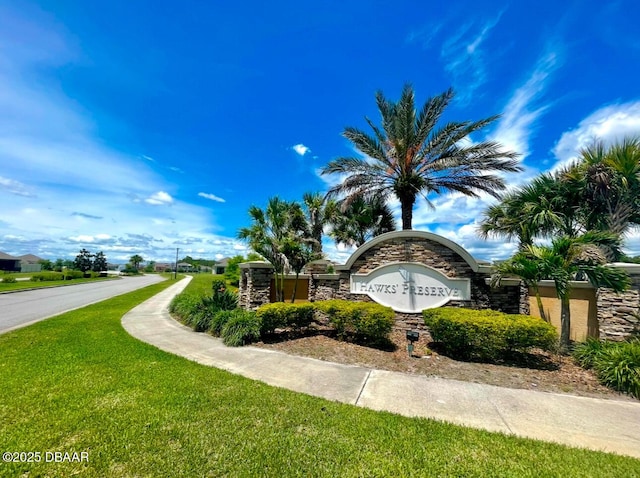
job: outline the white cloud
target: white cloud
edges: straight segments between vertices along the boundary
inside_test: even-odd
[[[525,159],[530,153],[529,142],[535,122],[548,109],[549,105],[536,105],[536,102],[545,90],[547,82],[551,74],[559,65],[560,61],[557,52],[551,51],[544,54],[539,60],[533,73],[525,83],[514,92],[506,106],[495,130],[491,135],[490,139],[498,141],[508,150],[518,152],[521,156],[521,160]]]
[[[167,193],[163,191],[159,191],[144,200],[147,204],[154,205],[169,205],[173,203],[173,198]]]
[[[21,196],[29,197],[33,197],[34,195],[28,191],[27,186],[19,181],[18,181],[0,176],[0,188],[4,189],[10,193]]]
[[[574,161],[578,158],[580,150],[590,145],[595,140],[601,140],[607,145],[622,139],[627,136],[640,136],[640,101],[621,104],[614,104],[600,108],[581,121],[575,129],[563,133],[553,150],[558,161],[554,167],[554,171]]]
[[[227,202],[224,199],[217,196],[213,194],[209,193],[199,192],[198,195],[199,196],[210,200],[219,202],[223,203]]]
[[[312,150],[303,144],[297,144],[293,146],[292,147],[292,148],[298,155],[303,156]]]

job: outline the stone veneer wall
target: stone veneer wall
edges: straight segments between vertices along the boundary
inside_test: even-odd
[[[512,284],[493,290],[486,282],[490,274],[474,271],[466,260],[455,251],[436,241],[420,237],[397,237],[381,242],[365,251],[357,258],[347,271],[343,266],[337,266],[338,274],[314,274],[310,280],[309,293],[309,300],[314,301],[333,299],[344,299],[354,301],[372,301],[367,295],[350,293],[350,273],[367,273],[385,264],[397,262],[418,262],[433,268],[452,278],[469,278],[471,283],[471,301],[450,301],[447,306],[478,308],[476,309],[490,308],[508,313],[529,313],[528,298],[528,289],[521,284]],[[403,329],[424,329],[422,314],[396,313],[396,327]]]
[[[249,310],[254,310],[263,305],[270,302],[270,293],[271,279],[273,278],[274,270],[271,264],[263,262],[251,262],[240,264],[241,275],[240,279],[239,298],[239,306],[244,309]]]
[[[619,341],[627,338],[634,334],[640,334],[640,265],[632,264],[614,264],[626,270],[631,279],[631,287],[626,291],[619,294],[610,289],[604,288],[599,288],[596,293],[597,303],[597,311],[600,339]]]
[[[467,254],[455,244],[461,253],[438,241],[439,237],[429,234],[403,231],[392,233],[383,238],[379,236],[378,242],[354,253],[355,261],[349,266],[335,266],[336,273],[332,274],[323,273],[327,268],[326,261],[319,261],[309,264],[307,272],[312,274],[309,283],[309,301],[316,301],[334,299],[342,299],[354,301],[373,301],[366,295],[350,293],[350,274],[355,273],[367,273],[382,265],[397,262],[415,262],[424,264],[452,278],[469,278],[471,287],[471,301],[449,301],[448,306],[479,308],[491,308],[509,313],[528,313],[528,297],[526,289],[514,283],[494,290],[486,283],[489,275],[486,269],[481,272],[474,270],[470,263],[477,267],[474,260],[468,255],[469,262],[459,254]],[[273,276],[273,268],[267,263],[259,262],[241,264],[240,306],[246,309],[256,309],[261,305],[269,302],[271,280]],[[424,328],[421,314],[397,313],[397,327],[405,329]]]

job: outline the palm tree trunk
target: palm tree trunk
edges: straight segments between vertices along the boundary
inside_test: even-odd
[[[570,324],[571,326],[570,317],[570,304],[569,295],[567,292],[566,296],[561,297],[561,325],[560,348],[561,352],[566,353],[569,351],[570,339]]]
[[[300,273],[296,272],[296,276],[294,284],[293,291],[291,299],[291,303],[294,303],[297,291],[298,284],[299,274]]]
[[[533,285],[532,287],[534,290],[537,305],[539,310],[540,316],[542,319],[548,322],[549,321],[546,316],[541,298],[537,285]]]
[[[415,196],[409,195],[403,195],[402,197],[398,197],[401,203],[402,219],[402,230],[408,230],[412,229],[412,216],[413,208],[415,201]]]

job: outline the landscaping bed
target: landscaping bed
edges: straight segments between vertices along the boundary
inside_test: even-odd
[[[516,354],[509,359],[496,363],[486,363],[458,361],[437,353],[428,333],[421,333],[419,341],[415,343],[414,356],[409,358],[406,347],[407,343],[404,331],[394,330],[390,337],[393,345],[384,350],[336,340],[330,330],[319,330],[317,334],[304,336],[285,336],[253,344],[259,347],[277,350],[294,355],[310,357],[326,361],[363,366],[377,369],[439,377],[506,387],[620,400],[634,400],[633,398],[609,389],[599,383],[594,371],[580,368],[571,357],[546,352],[534,349],[529,354]]]

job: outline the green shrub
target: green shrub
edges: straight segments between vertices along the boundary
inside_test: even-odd
[[[33,274],[30,279],[30,280],[34,282],[49,281],[54,281],[63,280],[64,276],[62,272],[45,271],[39,273]],[[70,270],[66,273],[71,272]]]
[[[387,339],[393,327],[395,314],[392,309],[379,304],[363,302],[352,302],[344,300],[330,300],[314,302],[316,309],[327,315],[329,323],[336,331],[339,337],[343,338],[350,336],[374,343],[380,343]]]
[[[636,341],[630,342],[623,342],[610,347],[605,347],[600,355],[596,358],[595,367],[600,381],[605,385],[620,391],[628,393],[636,398],[640,398],[640,341]]]
[[[169,311],[179,317],[184,323],[188,318],[196,309],[201,299],[199,296],[187,293],[182,293],[173,298],[169,306]]]
[[[598,339],[588,337],[586,341],[576,345],[572,354],[574,358],[583,368],[589,369],[594,368],[597,359],[607,347],[616,346],[614,342],[601,341]]]
[[[601,383],[617,390],[628,393],[636,398],[640,398],[640,340],[636,339],[629,342],[620,342],[600,341],[596,339],[589,339],[576,347],[573,353],[574,357],[584,368],[593,368],[596,372]]]
[[[228,289],[224,281],[216,279],[212,283],[212,294],[211,298],[213,306],[218,310],[232,310],[238,308],[238,294]]]
[[[238,310],[223,326],[221,332],[221,336],[225,345],[230,346],[241,346],[250,343],[259,339],[261,327],[260,321],[255,312]]]
[[[313,321],[315,308],[312,303],[288,303],[279,302],[262,305],[258,310],[257,314],[261,321],[263,334],[272,333],[278,328],[294,328],[299,329],[309,327]]]
[[[423,310],[423,317],[434,341],[440,344],[445,354],[454,357],[468,359],[493,360],[503,357],[506,353],[514,351],[525,351],[532,347],[538,347],[545,350],[552,350],[557,344],[557,334],[555,328],[546,322],[538,318],[522,315],[511,315],[491,310],[477,310],[457,308],[440,308]]]
[[[243,311],[240,309],[233,310],[221,310],[214,313],[211,320],[209,325],[208,332],[217,337],[221,335],[224,325],[237,313]]]
[[[15,277],[10,276],[7,276],[3,277],[1,282],[4,283],[16,283],[17,281]]]
[[[84,278],[86,274],[81,271],[77,270],[67,270],[65,273],[66,279],[68,280]]]

